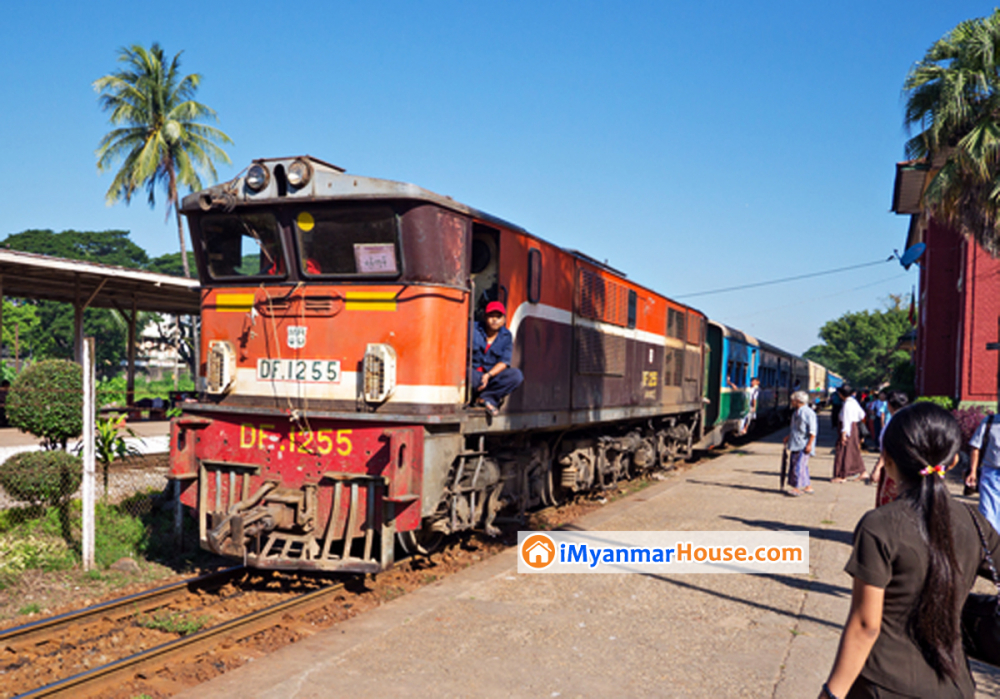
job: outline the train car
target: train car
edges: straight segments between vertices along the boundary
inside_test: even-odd
[[[308,157],[255,160],[238,178],[183,198],[182,211],[188,220],[202,288],[201,395],[171,426],[171,477],[182,484],[182,501],[197,511],[200,546],[257,567],[372,572],[392,566],[396,540],[405,550],[427,551],[446,533],[476,528],[495,533],[494,519],[503,508],[518,514],[571,492],[605,487],[626,475],[663,466],[689,453],[703,431],[705,315],[630,281],[625,275],[578,252],[562,249],[512,224],[414,185],[353,175],[334,165]],[[491,299],[503,301],[514,340],[513,362],[526,379],[495,418],[469,405],[472,394],[469,380],[471,324]],[[745,364],[733,374],[744,386],[756,359],[733,353]],[[742,408],[727,399],[726,420]]]
[[[758,401],[757,420],[758,425],[773,428],[783,423],[789,414],[791,385],[795,357],[788,352],[761,340],[760,397]]]
[[[708,357],[705,384],[705,399],[704,434],[698,446],[704,449],[724,443],[726,437],[739,431],[740,424],[749,411],[747,397],[751,379],[757,376],[760,369],[761,352],[760,343],[753,337],[743,332],[714,321],[708,321]]]
[[[792,354],[791,377],[791,392],[802,390],[808,392],[809,382],[809,365],[808,360]],[[787,410],[790,417],[790,404]]]
[[[829,401],[831,395],[844,384],[843,378],[839,375],[829,370],[828,369],[826,376],[826,391],[827,401]]]
[[[809,380],[808,385],[808,392],[810,400],[810,404],[816,408],[824,407],[828,401],[828,395],[826,390],[827,382],[827,371],[826,367],[811,360],[806,360],[808,363]]]

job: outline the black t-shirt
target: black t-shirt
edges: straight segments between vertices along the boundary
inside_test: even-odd
[[[917,606],[927,572],[929,553],[928,546],[919,534],[917,514],[907,501],[900,499],[868,512],[860,521],[854,533],[854,550],[845,570],[854,577],[868,584],[885,590],[881,630],[861,674],[869,682],[902,694],[917,697],[974,697],[974,685],[963,654],[960,659],[959,682],[939,677],[923,657],[916,642],[908,632],[907,625],[913,609]],[[951,521],[956,557],[961,570],[961,605],[974,583],[977,571],[989,576],[978,534],[967,507],[949,498]],[[976,514],[995,562],[1000,551],[1000,536],[976,510]]]

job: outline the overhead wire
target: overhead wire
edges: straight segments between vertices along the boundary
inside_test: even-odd
[[[895,254],[885,259],[829,270],[798,275],[772,280],[692,293],[678,295],[674,298],[681,299],[749,289],[801,280],[864,268],[887,263],[897,258]]]
[[[895,275],[848,289],[839,289],[832,293],[807,299],[804,299],[780,306],[770,308],[757,311],[752,313],[739,315],[742,318],[747,318],[793,307],[826,299],[867,288],[902,278],[908,275],[904,273]]]

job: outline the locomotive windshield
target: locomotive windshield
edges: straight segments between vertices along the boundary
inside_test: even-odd
[[[278,222],[272,212],[208,215],[202,218],[200,224],[201,240],[209,276],[213,279],[229,279],[245,277],[268,277],[272,279],[285,277],[287,268],[280,243]]]
[[[302,269],[307,276],[396,277],[401,273],[399,250],[399,227],[397,213],[387,206],[351,206],[332,208],[312,208],[299,211],[293,216],[294,230]]]

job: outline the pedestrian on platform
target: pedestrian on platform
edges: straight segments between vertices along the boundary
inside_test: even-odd
[[[909,401],[908,395],[901,391],[892,391],[887,394],[886,401],[886,414],[884,422],[879,434],[879,441],[880,455],[871,475],[871,481],[877,483],[875,507],[879,507],[896,499],[898,492],[896,483],[886,472],[884,468],[884,455],[881,453],[885,431],[894,414],[907,405]]]
[[[868,479],[861,450],[861,425],[865,418],[865,411],[854,397],[854,390],[848,385],[844,383],[838,390],[843,401],[843,406],[840,416],[841,428],[836,447],[832,483],[842,483],[849,479],[853,480],[862,477]]]
[[[971,488],[979,486],[979,510],[993,526],[995,530],[1000,531],[1000,420],[996,419],[996,415],[991,414],[984,418],[969,441],[970,449],[969,473],[966,479],[966,485]]]
[[[790,434],[783,439],[790,452],[788,482],[790,487],[786,494],[797,497],[803,493],[812,494],[814,491],[811,485],[808,463],[811,456],[814,452],[818,429],[818,422],[816,414],[808,405],[809,399],[807,392],[799,390],[792,394],[790,400],[794,412],[792,416]]]
[[[853,551],[845,570],[854,578],[850,613],[844,627],[833,668],[819,695],[820,699],[859,699],[871,697],[933,697],[937,699],[972,699],[976,691],[961,643],[960,612],[977,574],[988,575],[976,523],[980,526],[993,557],[1000,553],[1000,536],[986,525],[983,516],[952,499],[943,479],[946,471],[957,462],[961,439],[960,427],[950,413],[931,403],[921,403],[899,410],[886,429],[883,444],[886,471],[900,485],[899,499],[865,514],[855,529]]]

